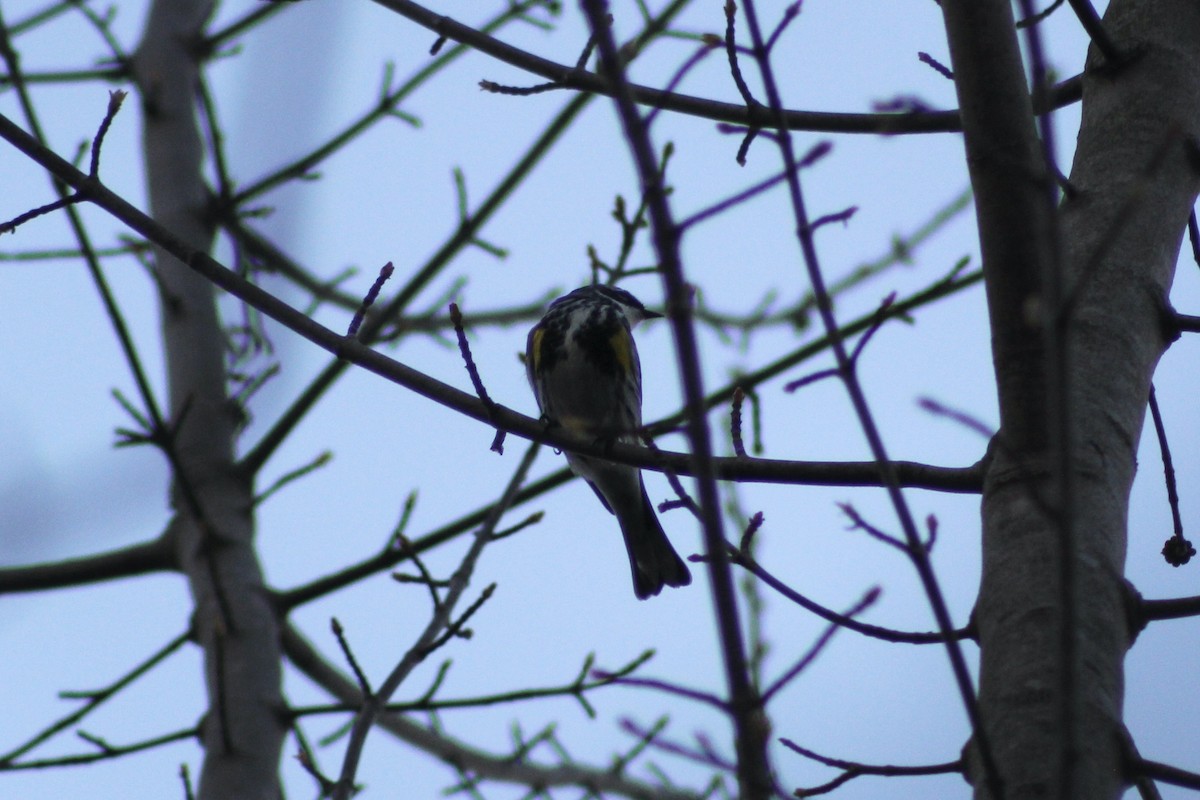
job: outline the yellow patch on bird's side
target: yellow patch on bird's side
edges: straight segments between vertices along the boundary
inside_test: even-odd
[[[586,435],[592,432],[593,426],[590,419],[574,415],[562,415],[555,420],[558,426],[564,429],[580,435]]]
[[[544,328],[539,327],[533,333],[530,351],[532,362],[532,367],[535,372],[539,369],[541,358],[541,346],[545,331]]]
[[[632,341],[630,333],[622,327],[609,340],[612,350],[624,374],[628,375],[633,370],[632,357]]]

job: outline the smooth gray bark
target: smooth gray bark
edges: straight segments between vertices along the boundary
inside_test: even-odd
[[[225,339],[216,308],[214,285],[164,251],[157,249],[155,261],[160,287],[171,423],[175,428],[172,450],[174,476],[172,499],[176,514],[170,529],[179,566],[186,573],[194,600],[193,635],[204,651],[208,705],[201,732],[206,754],[199,785],[199,798],[279,798],[278,769],[286,727],[281,690],[281,651],[278,622],[266,592],[253,541],[252,485],[235,467],[236,409],[226,394]],[[196,117],[200,38],[214,5],[211,0],[158,0],[153,4],[133,65],[142,100],[145,155],[151,213],[157,221],[200,251],[211,247],[212,230],[207,221],[208,193],[201,170],[203,147]]]
[[[1074,192],[1053,221],[1044,201],[1046,173],[1029,148],[1033,122],[1014,91],[1019,67],[1007,1],[942,0],[963,110],[966,145],[977,195],[1002,423],[983,495],[983,582],[976,613],[981,649],[981,709],[1008,798],[1117,798],[1129,781],[1122,771],[1123,660],[1130,643],[1124,579],[1128,502],[1151,377],[1166,344],[1164,310],[1184,229],[1198,189],[1195,149],[1200,137],[1200,5],[1191,0],[1114,0],[1104,24],[1130,62],[1114,69],[1092,53],[1085,82],[1082,125],[1070,181]],[[973,758],[970,772],[979,797],[991,796]],[[1057,268],[1064,288],[1056,311],[1052,283]],[[1063,530],[1073,569],[1062,570]],[[1056,442],[1064,442],[1066,458],[1057,460]]]

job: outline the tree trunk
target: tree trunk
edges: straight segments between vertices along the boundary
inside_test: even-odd
[[[180,568],[187,574],[194,601],[193,635],[204,651],[208,707],[201,731],[206,754],[199,785],[199,798],[258,798],[274,800],[280,796],[278,769],[286,727],[281,690],[281,653],[278,622],[270,605],[253,544],[252,485],[235,463],[236,409],[226,394],[225,338],[217,312],[214,285],[164,251],[156,250],[172,429],[173,504],[176,513],[170,530]],[[202,176],[203,147],[195,116],[201,36],[214,7],[212,0],[156,0],[133,63],[144,115],[144,146],[152,217],[195,248],[207,251],[212,244],[212,229],[207,220],[208,191]]]
[[[1047,177],[1043,162],[1029,154],[1033,117],[1013,118],[1020,67],[1007,0],[984,3],[943,0],[973,182],[976,189],[1002,422],[983,498],[983,576],[976,616],[981,649],[980,696],[985,729],[1008,798],[1117,798],[1128,781],[1122,773],[1123,658],[1130,643],[1123,572],[1127,535],[1127,507],[1151,376],[1165,345],[1164,311],[1181,240],[1198,187],[1195,152],[1200,130],[1200,6],[1192,0],[1113,0],[1103,24],[1128,60],[1114,67],[1092,52],[1085,81],[1082,125],[1067,199],[1055,220],[1044,201]],[[980,797],[991,797],[978,758],[971,758],[970,775]]]

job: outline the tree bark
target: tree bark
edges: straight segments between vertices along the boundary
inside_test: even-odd
[[[1075,787],[1079,797],[1117,797],[1129,782],[1121,772],[1123,728],[1123,658],[1132,641],[1126,622],[1127,591],[1122,577],[1127,546],[1128,502],[1152,375],[1169,340],[1165,324],[1169,294],[1184,232],[1200,186],[1196,147],[1200,140],[1200,5],[1192,0],[1115,0],[1104,17],[1105,27],[1130,61],[1111,71],[1092,47],[1084,84],[1083,116],[1070,181],[1075,193],[1063,206],[1060,218],[1065,270],[1074,306],[1068,314],[1073,393],[1069,400],[1076,447],[1073,463],[1077,477],[1076,573],[1077,713],[1078,741],[1087,743],[1077,756]],[[1138,544],[1158,548],[1163,537]]]
[[[981,649],[980,707],[1007,798],[1116,798],[1128,781],[1122,770],[1123,658],[1130,644],[1123,574],[1129,497],[1151,375],[1166,344],[1164,311],[1184,228],[1198,188],[1195,148],[1200,132],[1200,7],[1192,0],[1114,0],[1104,24],[1128,60],[1121,65],[1105,64],[1093,51],[1084,84],[1083,117],[1068,198],[1055,218],[1045,203],[1047,171],[1032,147],[1034,122],[1030,112],[1007,0],[988,2],[943,1],[978,211],[1002,423],[983,493],[983,580],[975,616]],[[968,771],[980,797],[992,796],[973,757]]]
[[[180,568],[187,574],[194,602],[193,635],[204,651],[208,709],[201,729],[206,754],[199,785],[199,798],[259,798],[273,800],[281,796],[278,769],[286,727],[281,689],[281,648],[278,622],[270,604],[253,544],[252,487],[250,478],[237,470],[234,458],[237,412],[226,392],[225,337],[218,316],[214,285],[164,251],[157,248],[155,263],[161,294],[162,324],[173,435],[167,449],[173,468],[172,502],[176,513],[170,532]],[[208,191],[201,170],[203,147],[195,114],[201,53],[197,49],[214,4],[211,0],[155,0],[133,64],[144,116],[144,144],[151,216],[196,249],[209,250],[213,231],[207,220]]]

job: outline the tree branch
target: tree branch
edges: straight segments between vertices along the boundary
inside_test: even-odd
[[[930,133],[958,131],[961,127],[958,110],[896,114],[839,113],[784,110],[782,122],[762,106],[748,108],[744,105],[717,101],[669,92],[634,84],[628,84],[632,98],[639,104],[708,119],[759,128],[773,129],[781,125],[788,130],[873,134]],[[443,15],[431,11],[409,0],[373,0],[379,4],[444,37],[463,43],[498,60],[544,78],[565,88],[612,97],[616,90],[611,83],[599,75],[547,60],[507,44]],[[1053,109],[1076,102],[1081,98],[1081,76],[1076,76],[1056,86],[1049,99]]]
[[[118,579],[177,568],[171,541],[164,536],[154,540],[133,545],[108,552],[38,564],[0,568],[0,595],[19,592],[42,591]]]
[[[701,794],[664,786],[647,784],[627,778],[623,773],[604,768],[594,768],[571,764],[548,766],[537,765],[526,760],[488,754],[444,734],[421,726],[399,714],[382,713],[375,723],[399,739],[462,771],[484,779],[546,789],[556,787],[576,787],[598,794],[613,794],[640,800],[701,800]],[[304,674],[341,702],[354,707],[361,706],[363,699],[356,684],[329,664],[291,624],[285,624],[283,630],[283,648],[289,660]]]
[[[201,275],[284,326],[346,362],[356,364],[421,395],[475,419],[523,437],[559,448],[652,469],[669,470],[681,475],[695,475],[689,453],[655,453],[646,448],[620,443],[609,446],[558,428],[548,430],[542,422],[496,404],[490,412],[478,398],[406,366],[349,337],[336,333],[215,261],[204,252],[191,247],[102,185],[89,182],[87,177],[51,151],[40,146],[10,121],[0,114],[0,135],[72,186],[86,187],[89,200],[104,208],[135,231],[159,245]],[[797,482],[834,485],[878,485],[878,478],[870,477],[868,465],[745,459],[717,459],[713,461],[716,476],[722,479],[773,482]],[[911,486],[958,492],[978,491],[983,465],[967,468],[946,468],[898,462]],[[928,297],[892,306],[897,315],[974,279],[970,278],[931,290]],[[770,373],[775,374],[799,361],[799,355],[775,366]],[[822,339],[803,349],[804,354],[819,351],[826,343]],[[710,408],[722,401],[718,394],[705,402]],[[874,317],[873,313],[862,320],[864,328]],[[667,426],[673,422],[669,419],[658,425]],[[855,325],[845,329],[853,333]]]

